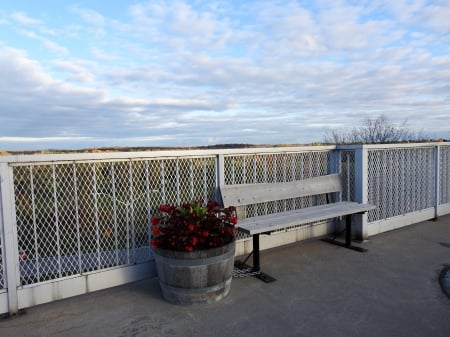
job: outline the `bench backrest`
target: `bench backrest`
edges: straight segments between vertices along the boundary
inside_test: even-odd
[[[288,182],[264,183],[250,184],[224,185],[220,187],[223,203],[225,207],[234,206],[242,206],[259,203],[308,196],[333,193],[342,191],[341,179],[339,174],[331,174],[327,175]]]

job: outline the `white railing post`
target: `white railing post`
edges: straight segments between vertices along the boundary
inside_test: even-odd
[[[10,314],[13,315],[19,311],[17,289],[20,277],[19,272],[18,247],[17,236],[17,227],[15,213],[14,188],[12,167],[11,167],[6,163],[0,163],[0,228],[2,231],[2,248],[4,259],[4,263],[6,278],[5,278],[8,295],[8,309]]]
[[[434,199],[435,215],[435,219],[437,219],[440,214],[439,215],[440,195],[440,146],[436,144],[435,151],[435,159],[434,163],[435,167],[435,186],[434,190],[435,194]]]
[[[341,173],[341,152],[342,150],[335,148],[337,149],[332,150],[331,153],[331,161],[330,166],[331,172],[329,173]]]
[[[355,149],[355,201],[361,203],[368,203],[368,149],[363,145]],[[355,215],[354,227],[355,239],[362,241],[367,240],[368,236],[368,230],[367,213],[363,214],[359,214]]]
[[[215,199],[221,203],[222,203],[221,196],[219,188],[225,184],[224,161],[224,155],[219,153],[216,157],[216,178],[215,195]]]

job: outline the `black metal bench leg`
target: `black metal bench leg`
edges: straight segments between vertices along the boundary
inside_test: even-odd
[[[322,241],[350,249],[361,252],[367,252],[367,249],[361,247],[355,246],[352,245],[352,215],[350,214],[346,215],[346,219],[345,220],[346,224],[345,237],[345,243],[343,243],[334,239],[326,238],[322,240]]]
[[[253,237],[253,272],[255,272],[255,277],[267,283],[269,283],[275,281],[276,279],[271,276],[266,274],[261,271],[260,264],[260,244],[259,237],[260,239],[260,234],[254,234]]]
[[[266,274],[261,271],[260,262],[260,242],[259,240],[260,234],[253,234],[253,251],[249,256],[253,254],[253,265],[248,275],[254,276],[263,281],[269,283],[277,280],[271,276]],[[235,266],[240,269],[246,269],[250,267],[244,263],[248,260],[248,257],[243,261],[245,262],[236,261]]]
[[[260,271],[260,251],[259,238],[260,234],[254,234],[253,237],[253,271],[258,272]]]
[[[345,245],[347,248],[351,246],[352,236],[352,215],[346,215],[346,222],[345,241]]]

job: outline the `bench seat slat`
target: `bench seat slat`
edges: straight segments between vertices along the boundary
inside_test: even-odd
[[[292,226],[304,224],[357,213],[362,213],[376,208],[375,206],[367,204],[362,204],[355,202],[350,202],[344,201],[334,203],[310,207],[289,211],[259,216],[250,218],[242,219],[238,220],[238,229],[243,232],[250,234],[250,235],[270,232]]]

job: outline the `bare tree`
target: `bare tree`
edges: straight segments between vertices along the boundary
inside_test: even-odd
[[[372,119],[368,117],[363,123],[362,126],[344,129],[331,129],[325,137],[325,143],[344,144],[366,144],[389,143],[394,143],[412,141],[423,141],[425,138],[422,133],[415,134],[408,128],[406,120],[398,126],[391,123],[386,116],[382,114],[376,118]]]

